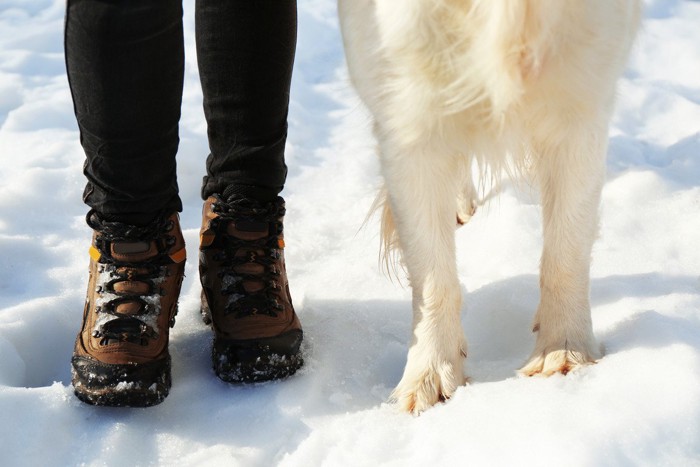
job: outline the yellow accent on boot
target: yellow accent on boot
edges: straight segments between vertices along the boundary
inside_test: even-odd
[[[92,259],[96,262],[98,262],[101,257],[101,254],[98,249],[91,245],[89,250],[89,254]]]

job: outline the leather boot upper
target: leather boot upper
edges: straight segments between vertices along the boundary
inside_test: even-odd
[[[301,325],[295,313],[290,296],[284,258],[284,241],[282,223],[285,210],[283,198],[267,203],[259,203],[244,199],[224,201],[217,195],[208,198],[204,204],[200,240],[200,277],[205,298],[210,310],[213,328],[217,339],[236,341],[278,336],[288,331],[301,329]]]
[[[110,364],[133,364],[146,363],[166,357],[168,353],[169,328],[174,324],[178,298],[183,278],[186,253],[177,213],[168,217],[162,216],[146,227],[136,227],[123,224],[103,221],[97,214],[93,213],[87,218],[94,231],[90,253],[89,280],[82,327],[76,339],[74,356],[92,358],[100,362]]]

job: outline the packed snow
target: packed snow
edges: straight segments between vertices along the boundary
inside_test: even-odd
[[[463,326],[470,345],[467,369],[471,383],[459,389],[453,399],[416,417],[399,412],[386,400],[402,373],[410,332],[410,289],[384,276],[378,263],[378,220],[362,225],[380,181],[368,116],[348,83],[333,0],[299,0],[299,41],[292,95],[288,152],[286,255],[293,299],[305,330],[305,368],[285,381],[243,386],[218,381],[210,366],[210,331],[200,320],[196,262],[201,203],[199,192],[207,146],[193,39],[193,0],[185,0],[186,68],[178,178],[185,208],[182,217],[189,258],[177,324],[172,333],[173,389],[162,405],[146,409],[98,408],[81,403],[72,394],[69,368],[74,338],[80,325],[87,277],[89,230],[84,221],[82,154],[65,74],[62,47],[64,0],[1,0],[0,13],[0,466],[135,465],[345,466],[502,465],[573,466],[700,465],[700,21],[698,0],[647,0],[646,20],[621,86],[611,130],[607,184],[604,189],[600,238],[594,249],[591,297],[595,332],[606,354],[598,364],[564,376],[524,378],[514,375],[535,343],[529,327],[538,299],[538,268],[542,227],[536,192],[526,186],[508,186],[457,233],[460,279],[464,288]]]

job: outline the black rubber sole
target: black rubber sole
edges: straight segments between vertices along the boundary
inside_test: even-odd
[[[72,380],[75,395],[82,401],[92,405],[118,407],[147,407],[159,404],[167,397],[171,384],[171,363],[170,356],[152,362],[140,364],[106,364],[90,358],[73,356],[72,361]]]
[[[301,330],[293,330],[278,336],[267,338],[233,341],[215,340],[212,350],[212,360],[213,368],[217,376],[224,381],[236,383],[250,383],[281,379],[292,375],[303,366],[303,358],[300,351],[300,346],[303,339],[303,334]]]
[[[304,363],[300,348],[303,337],[303,330],[293,330],[281,335],[267,338],[244,340],[232,340],[214,339],[212,351],[212,364],[215,374],[223,381],[234,383],[252,383],[286,378],[294,374]],[[206,299],[206,295],[202,292],[202,306],[200,310],[203,322],[208,325],[212,324],[211,312]]]

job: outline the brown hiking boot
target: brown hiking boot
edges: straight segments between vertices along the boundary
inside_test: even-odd
[[[117,222],[105,221],[92,210],[87,217],[87,222],[94,230],[90,254],[90,274],[82,327],[77,337],[72,362],[72,380],[76,396],[85,402],[96,405],[119,406],[150,406],[161,402],[167,395],[171,386],[170,357],[168,350],[169,328],[174,325],[178,298],[183,277],[186,253],[177,213],[168,217],[161,216],[143,228]]]
[[[212,353],[213,367],[218,377],[228,382],[251,382],[281,378],[293,374],[304,363],[299,349],[303,334],[290,297],[283,253],[282,221],[285,212],[284,201],[280,196],[273,202],[262,203],[236,194],[225,200],[215,194],[205,201],[203,212],[203,221],[200,237],[200,277],[203,288],[202,299],[202,313],[205,323],[210,324],[214,331],[214,341]]]

